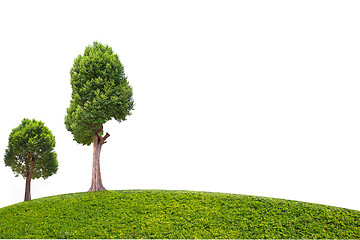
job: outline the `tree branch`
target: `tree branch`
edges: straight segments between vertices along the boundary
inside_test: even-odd
[[[103,138],[103,140],[102,138],[103,143],[107,143],[106,140],[109,136],[110,138],[110,134],[106,133],[106,134]]]

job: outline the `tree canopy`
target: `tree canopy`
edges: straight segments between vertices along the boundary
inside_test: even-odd
[[[95,42],[86,48],[84,54],[78,56],[75,60],[70,72],[72,91],[70,106],[67,110],[67,114],[65,117],[65,123],[67,130],[73,134],[74,140],[83,145],[90,145],[93,141],[94,135],[103,135],[103,130],[102,125],[113,118],[120,122],[125,120],[133,108],[132,89],[128,82],[124,72],[124,68],[119,59],[118,55],[114,53],[110,46]]]
[[[35,179],[41,177],[45,179],[57,172],[58,168],[57,154],[54,150],[55,144],[55,138],[51,131],[41,121],[31,120],[25,118],[18,127],[13,129],[9,136],[8,146],[5,152],[4,161],[6,166],[9,166],[16,175],[17,176],[21,175],[25,178]]]

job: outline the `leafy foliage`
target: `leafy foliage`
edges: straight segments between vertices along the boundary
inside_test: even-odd
[[[70,72],[71,78],[72,96],[65,120],[66,127],[73,135],[75,140],[79,143],[85,145],[90,145],[93,140],[93,136],[97,134],[102,134],[102,125],[113,118],[120,122],[126,120],[126,116],[130,115],[133,108],[132,89],[128,82],[124,72],[124,68],[119,59],[118,55],[114,53],[111,47],[94,41],[92,46],[86,47],[84,54],[78,56],[75,60]]]
[[[16,176],[21,175],[25,178],[30,174],[32,179],[40,178],[41,177],[45,179],[57,172],[58,168],[57,154],[54,150],[55,144],[55,138],[49,129],[45,126],[43,122],[34,120],[23,119],[20,125],[12,130],[9,137],[8,146],[5,152],[4,161],[6,166],[11,167]]]
[[[253,238],[257,239],[272,238],[285,239],[293,238],[297,239],[304,238],[330,238],[355,239],[360,238],[360,212],[353,210],[308,203],[278,199],[231,194],[179,191],[139,190],[131,191],[108,191],[80,193],[54,196],[17,204],[0,209],[0,238],[145,238],[182,238],[223,238]]]

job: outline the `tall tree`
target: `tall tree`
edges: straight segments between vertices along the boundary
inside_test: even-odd
[[[119,59],[118,55],[114,53],[111,47],[94,41],[93,45],[87,46],[83,55],[79,55],[75,60],[70,72],[72,91],[70,106],[65,117],[65,123],[67,130],[72,133],[75,141],[83,145],[89,145],[93,142],[93,162],[91,186],[89,191],[107,190],[103,186],[101,177],[100,164],[100,154],[102,146],[106,143],[109,133],[104,134],[103,129],[103,124],[113,118],[119,122],[126,120],[126,117],[131,114],[134,105],[132,97],[132,89],[128,82],[124,72],[124,68]]]
[[[57,154],[54,150],[55,144],[55,138],[49,129],[41,121],[31,120],[25,118],[18,127],[14,128],[10,134],[9,139],[8,146],[5,152],[4,161],[6,166],[9,166],[17,176],[22,175],[26,180],[25,194],[24,201],[31,200],[30,184],[32,179],[40,178],[41,177],[45,179],[57,172],[58,168]]]

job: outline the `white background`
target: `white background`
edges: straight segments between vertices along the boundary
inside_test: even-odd
[[[25,180],[21,177],[16,178],[10,168],[4,166],[3,157],[11,130],[19,125],[23,118],[42,120],[56,137],[59,166],[59,172],[46,180],[38,179],[32,181],[32,198],[86,191],[90,186],[92,161],[92,146],[78,145],[64,126],[64,118],[70,102],[71,89],[69,72],[75,58],[95,40],[110,45],[119,56],[134,92],[135,109],[127,121],[120,124],[114,121],[106,123],[105,129],[111,136],[101,152],[101,168],[104,186],[109,190],[134,189],[159,189],[222,192],[272,197],[318,203],[360,210],[360,31],[360,1],[225,1],[0,1],[0,95],[1,113],[0,136],[0,207],[21,202],[24,196]]]

